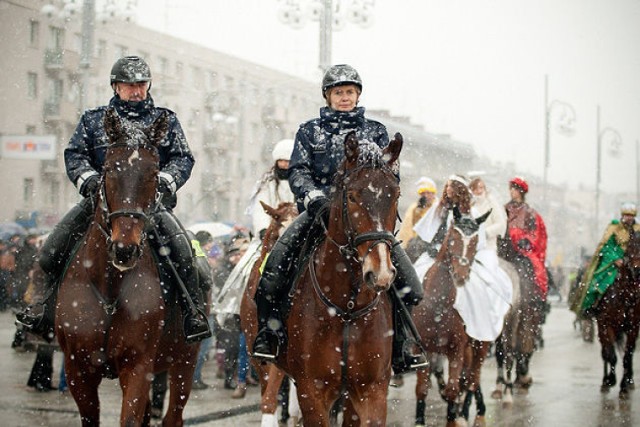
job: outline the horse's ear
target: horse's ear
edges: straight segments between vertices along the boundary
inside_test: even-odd
[[[345,154],[347,161],[347,167],[353,167],[357,164],[359,149],[359,143],[355,131],[350,131],[347,135],[345,139]]]
[[[160,115],[145,132],[151,144],[157,146],[159,142],[165,138],[168,131],[168,113],[164,110]]]
[[[475,219],[476,223],[479,225],[480,225],[485,222],[491,213],[493,209],[489,209],[486,213]]]
[[[118,116],[113,108],[107,108],[104,118],[104,124],[105,132],[111,143],[117,140],[118,135],[122,134],[122,126],[120,117]]]
[[[277,211],[276,209],[267,204],[260,200],[259,202],[266,213],[271,217],[275,219],[277,219],[276,217],[278,216]]]
[[[403,144],[403,138],[400,133],[396,133],[393,140],[390,141],[389,145],[384,149],[383,154],[385,159],[388,159],[387,162],[389,165],[393,165],[398,160]]]

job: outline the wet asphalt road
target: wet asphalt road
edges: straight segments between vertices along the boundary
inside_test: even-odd
[[[487,405],[486,424],[492,426],[640,426],[640,390],[633,392],[627,401],[619,401],[617,389],[605,394],[600,392],[602,369],[599,343],[584,343],[572,326],[573,314],[568,311],[565,304],[555,303],[544,327],[545,347],[536,352],[531,363],[531,371],[534,382],[528,394],[515,396],[512,408],[503,408],[500,402],[490,398],[496,378],[495,359],[489,358],[483,369],[482,384]],[[70,396],[56,391],[38,393],[25,385],[36,353],[14,351],[10,346],[14,331],[12,314],[5,312],[0,314],[0,386],[0,426],[43,426],[62,427],[80,425],[75,404]],[[258,412],[259,393],[257,388],[250,387],[244,399],[231,399],[231,390],[225,390],[220,379],[215,378],[215,362],[209,361],[205,367],[204,380],[214,387],[193,393],[186,410],[186,425],[209,426],[260,426],[260,416]],[[404,387],[389,390],[389,412],[387,425],[396,427],[413,426],[415,407],[414,389],[415,375],[406,375]],[[118,426],[120,392],[116,381],[106,379],[101,386],[102,426]],[[445,424],[445,404],[433,392],[428,401],[427,426],[441,426]],[[53,383],[57,386],[57,376],[60,366],[61,354],[55,353],[54,360],[56,372]],[[636,353],[634,360],[636,371],[640,370],[640,356]]]

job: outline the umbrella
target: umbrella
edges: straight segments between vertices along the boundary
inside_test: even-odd
[[[6,222],[4,223],[0,223],[0,240],[9,240],[12,236],[16,235],[25,236],[27,233],[26,229],[19,224],[15,222]]]
[[[201,223],[198,223],[186,228],[194,233],[201,231],[206,231],[210,233],[213,238],[228,235],[232,233],[234,229],[226,224],[218,222],[205,222]]]

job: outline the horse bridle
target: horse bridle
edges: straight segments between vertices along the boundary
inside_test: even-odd
[[[110,212],[106,196],[106,182],[102,176],[99,189],[99,195],[101,215],[106,228],[100,223],[97,224],[102,233],[106,237],[107,244],[111,244],[111,228],[112,220],[119,217],[127,217],[142,220],[144,224],[144,230],[149,223],[149,213],[155,211],[161,202],[161,195],[156,192],[155,200],[150,209],[143,211],[122,209]],[[158,152],[157,147],[144,142],[133,144],[131,143],[121,142],[107,145],[107,150],[118,147],[135,148],[135,149],[144,148],[154,152],[157,156]],[[141,242],[146,241],[146,232],[143,231]]]
[[[342,193],[342,217],[345,228],[345,232],[347,239],[347,243],[342,245],[329,238],[338,248],[342,256],[348,259],[353,259],[360,263],[362,263],[367,255],[372,252],[375,247],[380,244],[385,244],[391,249],[399,243],[395,238],[394,234],[386,230],[380,231],[373,231],[357,234],[354,230],[355,228],[348,213],[347,204],[347,191],[343,186]],[[357,247],[365,242],[371,242],[365,253],[362,260],[359,260],[357,256]],[[349,175],[366,168],[375,168],[380,166],[372,165],[363,165],[345,172],[345,176],[343,182],[347,179]]]
[[[471,264],[475,260],[470,260],[467,256],[468,247],[472,239],[478,234],[479,230],[475,230],[469,235],[466,234],[462,228],[455,224],[455,221],[451,230],[460,234],[463,245],[463,249],[460,255],[456,254],[452,254],[448,251],[446,252],[452,266],[451,260],[457,261],[459,265],[465,267]],[[448,271],[454,281],[456,280],[453,269],[449,268]],[[448,238],[447,241],[448,244]]]

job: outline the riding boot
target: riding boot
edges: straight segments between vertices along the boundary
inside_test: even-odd
[[[302,248],[306,241],[311,241],[309,234],[317,234],[312,231],[314,218],[303,212],[296,219],[284,232],[282,236],[278,239],[267,259],[255,296],[258,318],[258,333],[254,341],[252,357],[266,361],[273,361],[286,345],[286,334],[283,323],[281,308],[291,287],[293,280],[292,276],[301,257]]]
[[[389,293],[392,303],[394,332],[392,354],[392,367],[395,374],[401,374],[407,371],[414,370],[428,365],[428,361],[425,355],[421,351],[417,354],[412,351],[416,344],[416,338],[415,327],[410,316],[410,310],[421,301],[424,295],[424,290],[406,253],[399,244],[394,244],[391,255],[393,265],[396,267],[397,273],[395,281]]]
[[[175,274],[182,296],[178,298],[183,312],[183,317],[185,338],[187,343],[197,342],[212,336],[211,330],[205,312],[204,302],[198,280],[198,274],[194,262],[194,258],[189,237],[181,225],[169,210],[162,208],[153,215],[154,224],[157,228],[151,240],[157,252],[161,258],[169,258],[170,268]]]
[[[41,301],[29,306],[22,311],[16,314],[16,322],[22,325],[30,332],[42,336],[46,339],[51,339],[53,333],[58,284],[74,249],[80,241],[88,228],[93,218],[93,202],[91,198],[85,198],[70,210],[53,229],[40,251],[38,257],[38,262],[45,275],[43,297]]]

